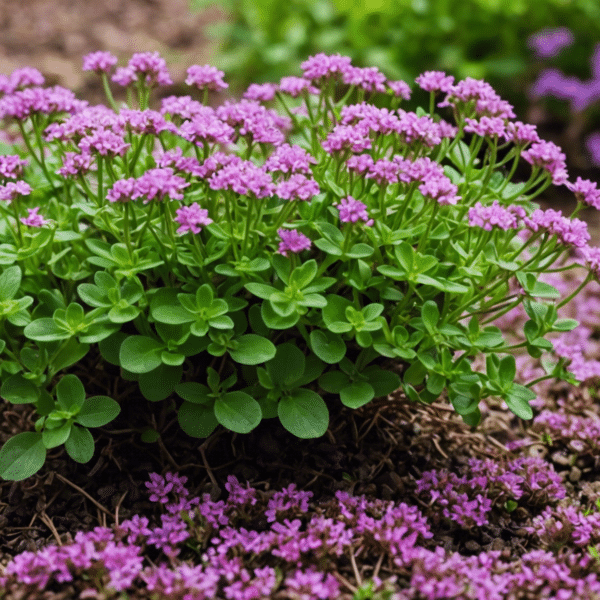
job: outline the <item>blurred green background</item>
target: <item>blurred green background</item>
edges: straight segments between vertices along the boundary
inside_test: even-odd
[[[377,66],[391,79],[403,79],[411,85],[418,74],[426,70],[443,70],[459,78],[470,77],[486,79],[521,112],[527,103],[524,93],[540,69],[527,45],[527,38],[542,28],[565,26],[573,31],[577,43],[553,61],[553,65],[581,78],[589,77],[589,58],[596,42],[600,40],[600,2],[596,0],[415,0],[235,0],[222,0],[218,5],[229,14],[228,21],[209,26],[208,32],[218,46],[215,63],[225,72],[230,83],[236,83],[233,92],[243,91],[250,83],[276,82],[283,76],[300,73],[300,63],[309,56],[319,52],[348,54],[357,66]],[[192,10],[201,10],[215,4],[208,0],[190,0]]]

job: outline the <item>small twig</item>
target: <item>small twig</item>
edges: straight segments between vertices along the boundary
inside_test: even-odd
[[[199,447],[199,449],[203,462],[204,466],[210,479],[212,484],[219,489],[219,486],[210,467],[206,458],[205,451],[205,444],[208,442],[204,441]]]
[[[84,490],[64,477],[58,473],[55,473],[58,478],[65,483],[66,483],[82,494],[87,498],[98,508],[106,514],[112,517],[112,513],[109,511],[92,497]]]
[[[126,490],[120,498],[115,508],[115,518],[114,516],[115,522],[115,524],[118,528],[119,524],[119,510],[122,503],[128,492],[128,490]]]
[[[384,553],[381,553],[379,557],[378,561],[373,572],[372,578],[374,579],[379,576],[378,575],[384,558]]]
[[[41,520],[48,526],[57,542],[58,546],[62,546],[62,541],[52,521],[44,511],[40,516]]]
[[[359,586],[362,586],[362,579],[357,567],[355,556],[353,552],[351,552],[350,555],[350,559],[353,571],[356,579]]]
[[[339,573],[334,573],[334,576],[339,579],[341,583],[347,587],[353,594],[357,594],[358,588],[350,583],[349,581],[338,572]]]
[[[446,459],[448,459],[448,455],[442,450],[437,439],[434,437],[433,436],[432,440],[436,448],[441,455]]]

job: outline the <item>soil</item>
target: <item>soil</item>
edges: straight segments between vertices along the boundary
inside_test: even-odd
[[[156,505],[148,501],[145,486],[149,473],[175,471],[188,476],[188,487],[193,497],[209,492],[214,500],[223,497],[226,478],[231,474],[264,490],[278,489],[291,483],[313,492],[316,500],[331,498],[337,490],[427,507],[415,490],[415,482],[425,470],[448,468],[455,471],[471,457],[489,458],[512,457],[504,444],[531,434],[526,423],[499,406],[491,406],[478,430],[472,432],[443,400],[427,406],[413,404],[400,393],[376,400],[354,412],[331,401],[331,426],[323,439],[297,440],[272,419],[244,437],[220,429],[203,443],[182,433],[173,411],[175,400],[151,404],[141,396],[136,383],[121,378],[118,368],[102,362],[94,348],[73,372],[80,376],[88,395],[107,395],[120,402],[121,415],[107,427],[93,430],[97,450],[91,462],[82,466],[69,458],[63,448],[50,452],[41,472],[22,482],[0,481],[0,565],[4,565],[16,554],[72,539],[77,531],[112,524],[137,514],[158,515]],[[174,80],[181,81],[188,65],[211,63],[214,51],[203,28],[225,17],[218,8],[198,14],[188,13],[188,0],[104,0],[100,2],[69,0],[0,0],[0,73],[8,73],[22,66],[34,66],[43,72],[49,83],[64,85],[92,103],[105,101],[96,77],[81,71],[81,56],[93,50],[110,50],[124,63],[133,52],[158,50],[167,60]],[[507,517],[468,532],[458,527],[440,527],[429,544],[470,555],[492,548],[517,555],[536,547],[523,529],[538,512],[522,507]],[[32,430],[36,414],[29,406],[0,403],[0,446],[18,432]],[[567,481],[572,466],[559,456],[551,455],[543,444],[532,445],[531,454],[541,453]],[[584,484],[598,480],[599,465],[587,465],[583,477],[567,485],[573,499],[581,496]],[[547,199],[547,205],[572,210],[569,195],[560,192]],[[593,243],[600,243],[598,213],[583,212],[593,231]],[[158,442],[145,444],[138,433],[150,426],[162,434]],[[540,124],[558,144],[564,131],[556,130],[538,114]],[[572,173],[595,178],[585,160]],[[349,566],[343,574],[350,582],[355,579]]]

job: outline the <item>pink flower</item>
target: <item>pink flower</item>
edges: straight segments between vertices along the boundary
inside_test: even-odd
[[[74,176],[73,177],[87,173],[91,169],[93,162],[93,158],[91,154],[87,152],[82,153],[70,152],[66,152],[63,157],[63,166],[56,171],[56,173],[64,177]]]
[[[228,88],[228,84],[223,81],[224,73],[213,66],[207,65],[202,66],[194,65],[187,69],[187,74],[188,76],[185,81],[186,85],[194,86],[201,90],[206,89],[217,91]]]
[[[566,187],[575,194],[576,199],[580,202],[600,210],[600,190],[597,189],[597,183],[580,177],[577,177],[576,183],[568,182],[566,183]]]
[[[271,83],[267,83],[263,84],[251,84],[243,94],[243,98],[251,100],[266,102],[274,99],[277,88],[277,84]]]
[[[572,45],[574,41],[573,33],[567,27],[560,27],[558,28],[546,28],[528,38],[528,47],[532,49],[538,58],[550,58],[555,56],[565,47]]]
[[[340,221],[345,222],[355,223],[360,220],[364,221],[367,226],[373,225],[374,221],[373,219],[369,219],[365,204],[355,199],[351,196],[346,197],[341,199],[339,203],[335,206],[338,208]]]
[[[470,226],[478,226],[490,232],[495,226],[503,230],[512,229],[517,229],[519,224],[518,219],[526,216],[525,208],[513,205],[506,207],[502,206],[495,199],[491,205],[485,206],[478,202],[470,208],[468,214]]]
[[[265,163],[265,169],[270,172],[297,173],[312,174],[310,164],[316,164],[317,160],[305,150],[299,146],[285,143],[277,147]]]
[[[396,81],[387,81],[387,85],[392,91],[394,95],[401,98],[405,100],[409,100],[411,96],[411,90],[408,84],[400,79]]]
[[[425,71],[414,80],[423,90],[431,92],[434,91],[449,92],[451,89],[454,82],[454,76],[448,76],[444,71]]]
[[[106,156],[113,157],[117,155],[123,156],[131,145],[124,142],[123,137],[110,130],[99,128],[94,131],[89,135],[83,137],[79,143],[79,147],[83,153],[96,153],[102,156]]]
[[[0,186],[0,201],[12,202],[21,196],[30,194],[32,190],[29,184],[24,181],[20,180],[15,182],[9,182]]]
[[[307,177],[303,174],[299,173],[294,173],[289,179],[281,181],[277,186],[275,192],[280,198],[292,201],[295,200],[310,201],[310,199],[320,193],[320,188],[315,180]]]
[[[343,82],[349,85],[352,85],[360,87],[367,91],[372,92],[374,91],[385,92],[386,77],[375,67],[360,68],[350,66],[343,71]]]
[[[93,71],[98,74],[107,73],[117,64],[118,60],[116,56],[106,51],[98,51],[87,54],[83,58],[83,65],[82,69],[85,71]]]
[[[297,97],[305,91],[311,94],[318,94],[319,90],[311,84],[311,80],[301,77],[290,76],[281,78],[279,85],[279,91],[293,97]]]
[[[41,215],[37,214],[40,207],[36,207],[32,209],[27,209],[29,214],[27,218],[20,218],[21,222],[28,226],[35,227],[40,227],[50,222],[49,220],[44,219]]]
[[[183,233],[190,231],[195,234],[199,233],[201,230],[201,226],[205,226],[210,224],[214,221],[208,217],[208,209],[201,209],[195,201],[191,206],[184,206],[176,210],[177,215],[174,220],[181,225],[177,230],[177,233]]]
[[[318,54],[310,57],[305,61],[301,65],[304,77],[310,80],[317,81],[323,78],[334,76],[338,74],[343,75],[351,71],[351,58],[337,54],[329,56],[323,53]]]
[[[287,257],[287,252],[299,253],[299,252],[310,249],[311,245],[310,239],[296,230],[288,230],[281,228],[277,232],[281,239],[277,253]]]
[[[568,176],[566,169],[566,156],[558,146],[552,142],[542,141],[534,144],[527,150],[522,153],[522,157],[528,162],[534,166],[541,167],[545,170],[552,176],[552,180],[555,185],[565,184]]]
[[[5,155],[0,157],[0,176],[1,176],[7,179],[17,179],[23,175],[23,167],[29,163],[26,160],[22,159],[17,155]]]
[[[465,124],[464,131],[466,132],[475,133],[482,137],[506,137],[505,120],[499,117],[492,117],[482,116],[479,120],[468,118],[465,119]]]
[[[141,53],[134,53],[128,63],[127,67],[118,68],[112,78],[112,81],[122,86],[126,86],[136,82],[141,76],[147,85],[152,86],[158,85],[163,86],[174,84],[168,72],[165,60],[160,56],[158,52],[143,52]]]

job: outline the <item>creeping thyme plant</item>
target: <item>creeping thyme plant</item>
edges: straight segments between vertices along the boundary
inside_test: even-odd
[[[97,345],[103,360],[120,367],[123,378],[138,382],[141,394],[150,401],[178,399],[178,422],[186,434],[204,439],[219,425],[247,434],[264,419],[276,418],[297,438],[319,437],[328,429],[329,409],[337,402],[354,409],[400,388],[413,401],[431,403],[442,395],[470,426],[480,422],[479,400],[500,397],[518,417],[531,418],[532,385],[547,378],[574,380],[563,357],[545,361],[546,374],[523,386],[515,382],[517,352],[539,357],[553,348],[547,333],[573,329],[578,321],[557,318],[557,310],[575,296],[600,269],[600,249],[590,247],[585,222],[537,206],[532,200],[552,184],[570,186],[581,207],[596,202],[600,193],[590,181],[569,182],[564,155],[555,144],[540,140],[534,127],[517,121],[511,107],[482,80],[455,81],[442,72],[425,72],[416,80],[429,106],[410,113],[399,107],[412,93],[405,81],[389,81],[375,68],[358,68],[342,55],[315,55],[302,63],[302,77],[286,76],[277,84],[251,85],[241,100],[210,106],[211,95],[228,87],[221,72],[210,66],[190,66],[187,79],[191,96],[165,96],[157,110],[150,108],[152,89],[173,83],[158,53],[136,53],[124,68],[107,52],[96,52],[84,58],[84,68],[101,76],[109,106],[89,106],[63,87],[46,87],[36,69],[21,69],[1,81],[0,115],[14,143],[0,159],[0,268],[0,394],[7,402],[36,404],[35,430],[17,434],[0,449],[0,476],[22,480],[42,468],[47,450],[64,444],[69,456],[83,464],[91,459],[95,446],[89,428],[103,426],[119,414],[119,403],[105,396],[88,397],[79,377],[67,371]],[[557,263],[576,247],[588,268],[575,290],[563,298],[553,286],[537,281],[540,272],[581,267]],[[523,343],[510,344],[491,322],[521,304],[528,315]],[[531,165],[529,180],[512,181],[521,159]],[[128,104],[116,104],[111,91],[111,84],[126,87]],[[485,370],[473,371],[473,360],[485,354]]]

